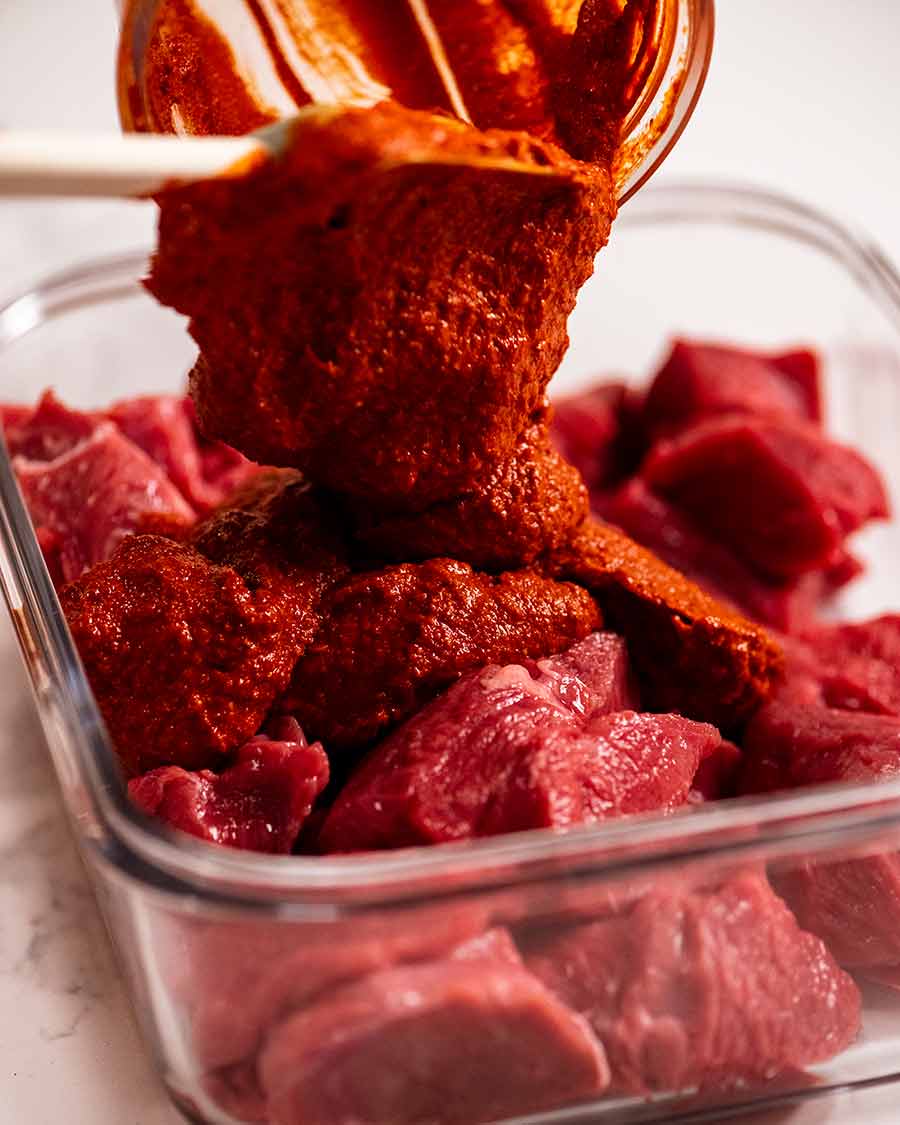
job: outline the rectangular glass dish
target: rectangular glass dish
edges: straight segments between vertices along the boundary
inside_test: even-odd
[[[862,897],[873,890],[866,871],[900,865],[900,783],[826,787],[770,798],[710,804],[671,818],[638,818],[563,834],[539,832],[444,847],[350,857],[271,857],[211,847],[151,822],[129,803],[115,758],[73,647],[4,449],[0,461],[0,577],[72,824],[116,945],[148,1043],[175,1103],[193,1120],[226,1124],[272,1120],[278,1125],[324,1125],[343,1119],[301,1112],[289,1098],[272,1111],[260,1098],[255,1061],[288,1022],[302,1036],[306,1009],[341,982],[432,959],[491,926],[551,936],[571,926],[610,917],[612,903],[722,884],[763,863],[777,878],[805,863],[827,870],[838,861]],[[812,345],[823,358],[830,430],[870,455],[887,480],[895,506],[900,498],[900,279],[875,248],[821,216],[782,199],[752,191],[688,186],[647,190],[627,205],[572,318],[572,348],[552,387],[566,394],[601,376],[647,378],[673,336],[689,336],[769,349]],[[161,308],[138,286],[146,258],[137,254],[84,266],[48,282],[0,309],[0,397],[30,403],[46,385],[75,407],[100,407],[119,397],[180,390],[195,353],[181,319]],[[719,1120],[724,1113],[820,1095],[834,1089],[900,1079],[900,995],[860,978],[863,1032],[849,1048],[806,1072],[770,1073],[714,1091],[656,1089],[586,1098],[555,1091],[512,1069],[487,1074],[447,1032],[421,1048],[432,1078],[444,1065],[460,1089],[486,1083],[522,1088],[513,1120],[536,1122]],[[900,607],[900,523],[892,520],[854,541],[869,570],[841,600],[840,616],[859,617]],[[362,1051],[360,1080],[369,1080],[385,1065],[373,1032],[368,1064]],[[471,1121],[470,1110],[450,1101],[443,1121]],[[697,999],[686,992],[668,1001],[686,1012]],[[752,970],[764,979],[771,970],[762,955]],[[680,1049],[705,1050],[690,1039]]]

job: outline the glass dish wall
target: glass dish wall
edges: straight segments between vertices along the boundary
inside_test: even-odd
[[[62,621],[5,456],[0,459],[0,573],[68,809],[160,1072],[177,1103],[198,1121],[323,1125],[358,1119],[348,1107],[368,1099],[379,1125],[414,1122],[666,1120],[820,1095],[832,1087],[894,1080],[900,1041],[900,1006],[882,962],[843,974],[818,944],[800,937],[762,873],[780,886],[812,872],[829,889],[837,921],[892,932],[899,887],[900,783],[803,791],[777,799],[712,805],[668,819],[638,819],[561,836],[536,833],[444,848],[356,858],[272,858],[213,849],[148,822],[128,804],[108,743]],[[895,436],[900,415],[900,282],[875,250],[813,213],[759,193],[691,187],[650,190],[627,206],[572,321],[573,346],[554,390],[567,393],[599,374],[646,378],[674,333],[772,348],[810,343],[823,354],[832,428],[875,458],[897,498],[900,475]],[[177,317],[157,307],[136,285],[144,261],[139,256],[85,267],[36,289],[0,311],[0,385],[6,401],[32,401],[46,385],[77,406],[100,406],[119,396],[180,388],[194,352]],[[894,522],[864,535],[861,545],[870,573],[849,595],[842,612],[867,615],[898,604],[898,531]],[[604,1049],[559,1001],[568,985],[595,989],[593,1008]],[[556,987],[550,993],[515,962],[518,955]],[[823,1061],[797,1060],[812,1040]],[[862,1031],[853,1035],[859,995]]]

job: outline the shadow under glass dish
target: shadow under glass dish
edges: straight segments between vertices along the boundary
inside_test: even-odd
[[[243,1119],[218,1085],[221,1057],[211,1058],[198,1015],[206,998],[183,968],[217,948],[240,949],[247,964],[277,964],[289,950],[310,964],[313,950],[338,948],[363,931],[384,942],[413,932],[454,932],[472,913],[496,923],[564,925],[622,887],[652,891],[677,879],[702,883],[762,860],[779,869],[813,857],[816,861],[900,851],[900,783],[809,790],[774,799],[730,803],[667,819],[643,818],[558,835],[540,832],[461,845],[360,857],[269,857],[214,848],[149,821],[129,804],[101,722],[72,647],[6,456],[0,459],[0,575],[68,809],[122,959],[148,1040],[174,1097],[200,1120],[231,1122]],[[767,349],[812,344],[823,356],[831,428],[874,458],[897,500],[900,475],[895,437],[900,416],[900,281],[876,249],[814,212],[765,193],[705,186],[648,190],[626,207],[571,320],[572,348],[552,388],[560,395],[601,376],[646,378],[674,334],[716,338]],[[126,395],[180,390],[194,353],[180,317],[158,307],[139,285],[144,253],[82,266],[36,288],[0,310],[0,380],[5,401],[31,401],[46,384],[77,406],[99,406]],[[786,1088],[777,1097],[812,1097],[831,1086],[893,1081],[900,1036],[900,1007],[886,990],[865,986],[864,1039],[815,1071],[820,1089]],[[848,595],[843,611],[858,617],[900,605],[898,527],[892,522],[862,535],[859,547],[871,571]],[[539,1121],[670,1120],[672,1104],[606,1101],[538,1117]],[[252,1024],[252,986],[231,980],[226,962],[216,965],[218,985],[239,1022]],[[772,1102],[775,1093],[746,1089],[743,1100]]]

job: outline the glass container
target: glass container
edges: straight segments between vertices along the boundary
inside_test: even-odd
[[[561,834],[536,832],[460,845],[349,857],[270,857],[215,848],[150,821],[131,806],[4,453],[0,458],[0,578],[75,833],[115,943],[149,1047],[176,1104],[196,1122],[296,1125],[346,1120],[323,1097],[341,1098],[353,1082],[389,1085],[393,1075],[418,1074],[422,1105],[407,1092],[402,1111],[417,1121],[615,1122],[717,1120],[735,1108],[786,1106],[842,1088],[895,1082],[900,1044],[900,999],[890,986],[897,971],[851,967],[855,982],[824,968],[822,948],[798,937],[763,880],[764,869],[777,886],[799,872],[841,878],[845,896],[835,906],[858,925],[892,927],[900,834],[900,782],[818,788],[776,797],[709,804],[669,818],[641,817]],[[831,427],[877,461],[896,499],[900,482],[900,279],[869,241],[790,201],[750,190],[686,185],[646,191],[626,208],[572,319],[573,346],[554,388],[566,393],[603,374],[645,378],[673,334],[685,334],[769,348],[812,344],[823,356]],[[5,400],[31,402],[45,385],[78,406],[102,406],[117,397],[181,388],[194,354],[180,318],[152,302],[139,285],[144,253],[84,265],[38,286],[0,310],[0,384]],[[598,1058],[569,1053],[584,1028],[549,1020],[546,994],[503,992],[495,977],[460,978],[439,1004],[427,988],[450,981],[447,952],[489,930],[511,936],[529,961],[575,932],[599,935],[593,958],[573,968],[571,980],[644,981],[603,1041],[619,1083],[604,1088]],[[850,593],[842,613],[873,613],[897,605],[900,526],[895,520],[866,533],[859,546],[870,572]],[[764,1023],[778,1063],[711,1082],[711,1058],[746,1013]],[[851,1011],[859,988],[862,1032],[828,1059],[800,1070],[788,1064],[797,1043]],[[355,1070],[334,1091],[319,1079],[350,1037]],[[521,1065],[532,1019],[536,1019],[548,1065]],[[635,1037],[643,1043],[639,1083],[621,1080]],[[384,1011],[409,1008],[409,1029],[385,1024]],[[670,936],[649,956],[655,925]],[[708,927],[697,912],[718,903]],[[754,1038],[749,1056],[765,1057]],[[729,991],[736,977],[749,991]]]

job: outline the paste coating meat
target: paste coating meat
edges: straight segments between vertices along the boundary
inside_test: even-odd
[[[589,513],[588,493],[579,473],[554,450],[543,414],[522,436],[511,459],[497,466],[479,486],[455,499],[441,502],[413,515],[380,512],[369,505],[356,505],[355,539],[364,549],[387,561],[411,561],[446,556],[464,560],[484,570],[503,570],[529,565],[545,552],[561,546]]]
[[[490,576],[452,559],[436,559],[417,564],[404,564],[355,575],[338,585],[326,600],[322,627],[297,665],[289,688],[278,704],[280,710],[295,715],[310,738],[321,739],[332,752],[365,746],[386,730],[402,721],[465,673],[489,663],[507,663],[559,653],[601,626],[601,615],[589,591],[567,582],[557,582],[529,569]]]
[[[261,588],[277,593],[286,606],[295,606],[299,629],[308,640],[316,631],[320,621],[317,611],[321,594],[349,571],[341,525],[327,505],[298,473],[288,470],[269,470],[258,475],[235,494],[227,507],[220,508],[193,528],[192,543],[201,554],[215,562],[233,567],[254,591]]]
[[[580,583],[597,597],[609,625],[624,635],[649,704],[656,710],[673,710],[727,729],[749,716],[768,695],[782,668],[782,656],[777,646],[765,631],[720,603],[616,529],[594,520],[587,521],[567,546],[549,556],[545,565],[555,577]]]
[[[233,568],[212,563],[190,547],[159,536],[142,535],[126,538],[110,560],[99,564],[60,592],[60,601],[106,725],[126,771],[132,775],[165,763],[195,770],[222,762],[222,756],[255,735],[278,693],[284,689],[305,640],[306,611],[321,596],[315,580],[306,587],[307,607],[299,597],[287,604],[277,591],[261,586],[254,591]]]

